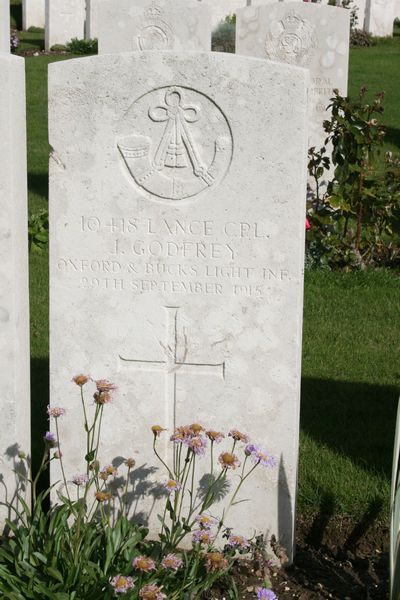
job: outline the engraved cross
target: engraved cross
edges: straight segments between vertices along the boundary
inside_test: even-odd
[[[176,427],[176,395],[177,375],[192,374],[215,376],[224,379],[225,375],[225,362],[217,363],[206,363],[186,362],[186,342],[185,344],[184,355],[180,360],[178,357],[178,329],[177,327],[178,307],[164,307],[166,311],[166,335],[165,344],[161,344],[165,355],[165,360],[149,360],[124,358],[120,354],[119,359],[125,363],[130,363],[133,368],[139,371],[158,372],[164,373],[165,377],[165,396],[167,415],[168,416],[172,407],[172,428]]]

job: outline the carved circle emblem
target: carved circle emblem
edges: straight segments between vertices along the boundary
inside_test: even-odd
[[[266,37],[265,44],[265,53],[267,58],[291,64],[302,65],[308,64],[311,60],[318,43],[315,27],[310,22],[291,11],[279,20],[271,24],[270,30]]]
[[[133,102],[125,117],[124,130],[132,131],[132,134],[119,140],[118,147],[129,173],[138,187],[149,193],[156,199],[177,201],[196,196],[200,193],[220,183],[227,173],[232,159],[233,144],[230,126],[223,112],[212,100],[202,93],[179,85],[155,89],[145,94]]]
[[[165,50],[171,48],[173,44],[173,35],[171,30],[166,23],[158,23],[156,24],[146,24],[140,32],[137,39],[139,50]]]

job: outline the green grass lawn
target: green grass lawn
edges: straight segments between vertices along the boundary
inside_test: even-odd
[[[326,513],[349,514],[357,518],[387,518],[395,413],[400,381],[400,280],[398,274],[382,271],[354,274],[321,272],[306,272],[305,291],[301,431],[299,498],[299,511],[314,513],[321,509]],[[386,90],[384,119],[389,128],[388,148],[400,150],[400,88],[395,74],[400,65],[400,38],[370,48],[352,50],[350,64],[350,93],[355,94],[362,83],[374,91]],[[46,113],[46,73],[48,63],[61,57],[41,57],[26,58],[27,88],[29,196],[30,212],[47,205],[47,173],[48,153]],[[31,252],[30,261],[31,295],[31,337],[33,409],[35,440],[39,444],[37,433],[46,427],[43,417],[48,399],[48,253]]]

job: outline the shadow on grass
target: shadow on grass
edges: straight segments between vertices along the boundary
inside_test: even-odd
[[[12,4],[10,7],[10,21],[11,27],[14,27],[19,30],[22,30],[22,4]]]
[[[391,143],[395,145],[399,148],[400,148],[400,129],[391,127],[387,127],[386,129],[385,142]]]
[[[36,473],[40,465],[44,448],[43,441],[43,437],[49,428],[47,416],[47,407],[49,403],[49,363],[48,359],[40,358],[31,358],[31,451],[33,472]],[[39,489],[44,489],[48,487],[49,483],[48,472],[39,480]]]
[[[48,173],[34,173],[30,172],[32,173],[28,173],[28,188],[30,192],[33,192],[44,198],[48,198]]]
[[[399,390],[394,386],[384,386],[308,378],[302,378],[301,410],[301,429],[315,440],[348,457],[355,463],[373,472],[384,473],[390,480],[391,472],[394,433]]]

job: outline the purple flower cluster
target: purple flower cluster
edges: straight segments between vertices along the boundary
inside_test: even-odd
[[[207,439],[202,434],[204,428],[195,422],[194,424],[185,426],[178,426],[170,438],[174,443],[179,443],[183,444],[193,451],[194,454],[198,456],[204,456],[207,444]]]
[[[259,464],[267,468],[275,468],[277,465],[277,461],[276,457],[269,453],[269,451],[254,444],[246,444],[245,451],[246,455],[249,456],[254,464]]]
[[[275,594],[272,590],[265,588],[259,588],[257,591],[257,600],[278,600],[277,596]]]

